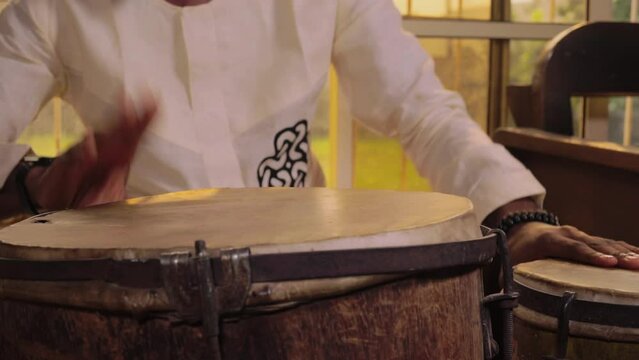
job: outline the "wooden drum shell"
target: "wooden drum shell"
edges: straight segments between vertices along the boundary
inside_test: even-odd
[[[571,335],[568,340],[566,359],[595,360],[611,359],[620,360],[633,360],[637,359],[639,352],[639,343],[616,341],[591,338]],[[553,355],[556,347],[557,335],[556,330],[551,330],[545,329],[521,318],[516,315],[514,319],[515,349],[515,359],[522,360],[539,360],[544,358],[544,356]]]
[[[480,359],[483,355],[480,320],[481,282],[480,271],[476,269],[450,273],[424,274],[356,291],[345,295],[319,300],[276,312],[257,314],[223,322],[221,342],[224,359]],[[149,318],[137,318],[131,315],[6,300],[0,302],[0,359],[207,359],[201,326],[172,322],[171,318],[156,314]]]

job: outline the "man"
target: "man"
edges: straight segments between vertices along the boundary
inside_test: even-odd
[[[126,195],[139,195],[206,187],[281,186],[311,186],[319,183],[308,145],[307,130],[331,61],[335,65],[356,117],[380,132],[398,137],[422,174],[430,178],[435,190],[467,196],[475,203],[477,215],[493,228],[512,211],[538,211],[545,191],[525,168],[491,140],[471,121],[459,96],[443,89],[433,70],[433,64],[414,38],[401,32],[401,18],[389,0],[15,0],[0,16],[0,172],[2,216],[21,212],[20,194],[42,210],[82,207],[121,199]],[[563,257],[602,266],[639,267],[639,249],[624,243],[593,237],[571,227],[560,227],[530,220],[513,226],[508,233],[514,263],[550,256]],[[28,149],[12,143],[46,101],[57,94],[73,105],[93,133],[47,167],[17,165]],[[154,94],[144,99],[137,96],[139,88],[151,88]]]

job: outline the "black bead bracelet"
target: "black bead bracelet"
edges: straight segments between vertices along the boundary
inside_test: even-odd
[[[506,233],[514,226],[522,223],[531,222],[540,222],[556,226],[560,225],[559,220],[557,216],[551,213],[544,210],[540,210],[538,211],[526,211],[510,213],[502,219],[498,227],[498,228]]]

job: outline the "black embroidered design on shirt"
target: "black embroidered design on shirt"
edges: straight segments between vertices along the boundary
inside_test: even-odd
[[[307,120],[301,120],[293,126],[282,130],[275,135],[274,144],[275,155],[265,158],[260,164],[257,171],[259,185],[262,187],[304,187],[308,169],[308,125]]]

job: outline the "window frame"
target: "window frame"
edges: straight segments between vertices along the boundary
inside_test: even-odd
[[[407,16],[403,17],[403,29],[419,37],[446,38],[454,39],[458,38],[482,39],[490,41],[489,64],[490,71],[488,82],[489,89],[488,104],[488,130],[489,134],[500,126],[504,125],[507,118],[507,110],[505,102],[505,91],[509,77],[509,42],[513,40],[549,40],[576,24],[561,23],[537,23],[509,21],[510,15],[510,0],[491,0],[491,20],[426,18]],[[340,188],[351,188],[354,183],[354,162],[353,121],[344,100],[340,102],[338,118],[331,122],[337,126],[330,131],[332,147],[338,153],[331,156],[336,160],[332,179],[328,179],[328,184]],[[604,1],[598,0],[584,0],[586,4],[586,21],[612,21],[613,0]]]

